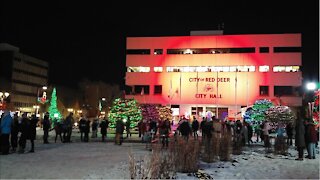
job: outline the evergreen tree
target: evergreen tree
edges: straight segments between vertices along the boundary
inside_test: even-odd
[[[270,107],[274,106],[272,102],[271,101],[267,99],[262,99],[264,100],[259,100],[255,101],[255,102],[252,108],[252,111],[248,111],[248,114],[250,114],[250,118],[252,121],[256,121],[260,122],[265,120],[265,113]]]
[[[291,121],[292,123],[295,117],[291,109],[287,106],[274,106],[265,111],[266,116],[266,120],[273,122],[279,123],[283,123],[285,124]]]
[[[57,107],[57,103],[56,88],[53,88],[53,91],[51,96],[50,105],[49,110],[48,108],[50,118],[52,121],[56,120],[60,121],[62,117],[62,116]]]
[[[142,104],[141,107],[143,119],[147,120],[148,123],[150,120],[150,119],[154,120],[158,120],[160,119],[158,109],[156,105],[154,104]]]
[[[130,121],[130,127],[135,127],[137,124],[142,118],[142,113],[141,109],[136,100],[132,99],[122,99],[118,98],[114,100],[108,116],[110,121],[110,127],[115,127],[115,124],[118,119],[122,119],[121,120],[125,119],[128,121]]]
[[[167,120],[165,119],[172,120],[172,111],[170,107],[166,106],[162,106],[158,107],[158,109],[159,115],[161,120]]]

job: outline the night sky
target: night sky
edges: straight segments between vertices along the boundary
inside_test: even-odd
[[[145,2],[135,1],[118,1],[114,3],[107,1],[96,2],[90,1],[76,1],[72,2],[62,1],[40,1],[34,2],[24,1],[18,2],[10,1],[2,2],[0,6],[0,41],[20,47],[21,52],[50,62],[49,83],[77,87],[77,82],[86,77],[92,80],[101,80],[107,83],[118,84],[123,88],[125,72],[125,57],[126,37],[139,36],[174,36],[189,35],[190,30],[213,30],[218,29],[219,24],[224,23],[224,34],[258,34],[281,33],[302,33],[303,68],[305,80],[316,80],[319,76],[319,0],[306,0],[299,3],[292,1],[285,3],[281,1],[220,1],[212,0],[208,1],[178,2],[168,1],[149,1]]]

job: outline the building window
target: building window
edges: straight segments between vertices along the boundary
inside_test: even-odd
[[[176,49],[167,49],[167,54],[216,54],[233,53],[254,53],[255,51],[255,47],[248,47],[244,48],[200,48]]]
[[[150,53],[150,49],[127,49],[126,52],[126,54],[131,55],[136,55],[134,54],[141,55],[149,55]]]
[[[269,47],[260,47],[259,50],[260,53],[269,53]]]
[[[298,72],[300,68],[299,66],[274,66],[273,68],[273,72]]]
[[[279,96],[277,97],[286,96],[290,96],[294,95],[294,88],[291,86],[274,86],[274,96]]]
[[[163,49],[154,49],[154,55],[162,55],[163,53]]]
[[[274,47],[274,52],[277,53],[285,53],[289,52],[287,53],[297,52],[301,52],[301,47]]]
[[[269,66],[265,65],[263,66],[259,66],[259,72],[268,72],[269,70]]]
[[[255,66],[237,66],[238,73],[239,72],[255,72]]]
[[[149,88],[150,90],[149,85],[135,85],[134,87],[134,91],[136,95],[141,94],[139,95],[143,95],[147,94],[148,96],[149,92]]]
[[[154,94],[162,94],[162,85],[155,85],[154,88]]]
[[[259,86],[259,92],[260,96],[269,96],[269,86]]]
[[[127,72],[150,72],[150,67],[127,67]]]
[[[167,67],[166,70],[167,68],[167,72],[180,72],[181,70],[181,68],[179,67]]]
[[[163,67],[154,67],[154,72],[163,72]]]

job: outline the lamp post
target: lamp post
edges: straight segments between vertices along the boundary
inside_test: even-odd
[[[307,83],[306,84],[306,88],[308,91],[315,92],[315,91],[317,88],[317,84],[314,82],[309,82]],[[309,102],[309,99],[307,99],[308,103],[308,113],[310,114],[308,114],[312,119],[312,114],[314,106],[314,102]],[[318,92],[318,96],[319,96],[320,96],[319,94]],[[318,97],[319,99],[320,97]],[[320,104],[319,105],[320,107]]]
[[[6,92],[0,92],[0,106],[1,108],[5,108],[5,101],[10,95],[10,93]]]

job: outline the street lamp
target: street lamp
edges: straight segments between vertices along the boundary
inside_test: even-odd
[[[0,107],[4,107],[5,109],[4,103],[5,103],[4,99],[5,100],[9,97],[10,93],[6,92],[0,92]]]
[[[4,100],[5,99],[11,94],[7,92],[0,92],[0,98],[2,103]]]
[[[308,82],[306,85],[307,90],[314,91],[316,88],[316,83],[312,82]]]
[[[317,84],[314,82],[309,82],[307,83],[306,84],[306,88],[308,91],[315,92],[315,91],[317,88]],[[308,102],[308,115],[312,118],[313,115],[312,114],[314,106],[314,102]],[[320,104],[319,105],[320,107]]]

